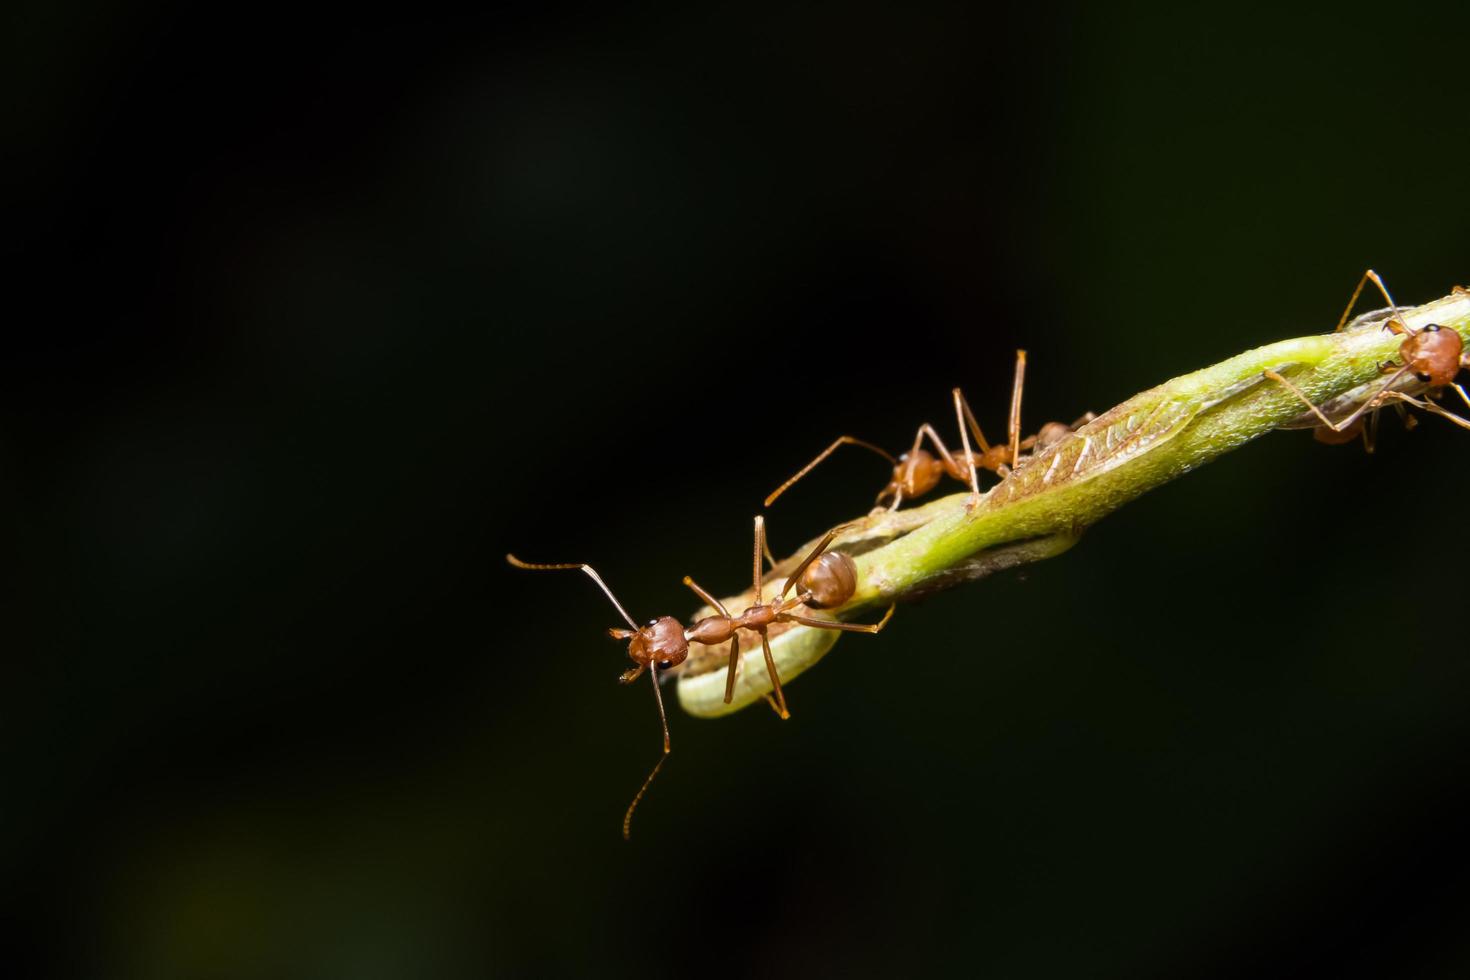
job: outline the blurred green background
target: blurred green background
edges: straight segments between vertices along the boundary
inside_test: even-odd
[[[925,418],[949,432],[947,389],[961,383],[989,429],[1002,430],[1014,348],[1031,352],[1026,419],[1068,419],[1249,347],[1333,326],[1361,270],[1373,265],[1407,303],[1470,284],[1463,10],[1365,4],[1297,14],[1273,5],[1038,5],[987,13],[958,4],[639,7],[531,5],[455,15],[20,3],[5,15],[6,264],[13,277],[0,421],[5,526],[4,873],[9,957],[30,975],[152,978],[975,974],[990,976],[1465,975],[1470,667],[1465,651],[1467,433],[1430,419],[1409,434],[1389,417],[1375,456],[1285,432],[1244,448],[1109,517],[1066,557],[903,607],[881,638],[851,637],[787,691],[795,717],[672,718],[675,752],[623,844],[620,813],[659,749],[648,689],[621,690],[613,611],[580,577],[514,573],[501,557],[594,562],[637,617],[692,612],[682,574],[726,594],[744,583],[751,516],[768,490],[839,432],[900,448]],[[885,467],[857,451],[833,460],[771,513],[778,552],[869,506]]]

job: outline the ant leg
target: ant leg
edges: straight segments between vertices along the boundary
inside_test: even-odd
[[[763,568],[762,561],[765,549],[764,519],[762,515],[756,515],[754,519],[753,579],[754,605],[762,605],[762,590]]]
[[[927,435],[942,459],[945,471],[956,480],[964,480],[964,472],[943,440],[930,424],[926,422],[914,431],[914,441],[901,463],[894,467],[894,479],[888,481],[894,490],[894,502],[888,505],[888,514],[894,513],[904,499],[904,485],[914,482],[914,467],[919,466],[919,449]],[[934,483],[914,487],[914,497],[928,493]],[[882,492],[889,492],[885,485]]]
[[[1470,429],[1470,421],[1443,408],[1436,403],[1429,399],[1418,399],[1400,392],[1386,392],[1384,397],[1409,404],[1420,409],[1446,418],[1462,428]]]
[[[790,613],[784,614],[782,618],[810,627],[842,631],[876,634],[885,626],[893,614],[895,606],[891,605],[882,618],[877,624],[857,624],[812,618]]]
[[[769,495],[764,502],[764,506],[769,507],[782,494],[843,445],[856,445],[870,450],[882,456],[892,464],[897,466],[897,460],[884,450],[872,444],[848,435],[843,435],[837,439],[809,463]]]
[[[889,508],[890,512],[895,511],[903,498],[903,485],[911,482],[914,469],[917,462],[917,454],[923,439],[926,423],[918,428],[911,448],[904,458],[902,464],[896,464],[894,476],[891,482],[898,486],[893,504]]]
[[[964,448],[964,466],[970,470],[970,500],[964,501],[964,509],[969,510],[980,502],[980,482],[979,467],[975,465],[975,450],[970,449],[970,433],[964,430],[964,416],[970,409],[970,405],[964,398],[964,392],[957,388],[949,393],[954,399],[954,428],[960,430],[960,443]],[[983,454],[985,443],[982,437],[980,444]],[[979,425],[976,425],[976,432],[979,432]]]
[[[596,582],[628,624],[635,630],[639,628],[592,566],[582,563],[541,564],[524,562],[517,558],[512,554],[506,554],[506,561],[514,567],[531,570],[562,570],[577,569],[583,571]]]
[[[1470,395],[1468,395],[1463,387],[1457,383],[1451,383],[1450,386],[1458,393],[1462,400],[1470,407]]]
[[[739,646],[738,633],[732,633],[724,701],[729,704],[732,700],[734,684],[739,671]],[[697,584],[688,576],[684,576],[683,583],[696,593],[707,604],[717,610],[722,617],[730,618],[729,612],[722,602]]]
[[[927,422],[920,426],[914,447],[917,451],[923,438],[927,436],[935,447],[951,475],[958,479],[964,480],[962,469],[933,427]]]
[[[661,721],[663,736],[663,754],[645,780],[625,812],[622,828],[623,840],[630,840],[630,827],[633,814],[666,760],[671,750],[671,744],[665,711],[659,686],[657,666],[650,664],[650,672]]]
[[[1432,413],[1450,420],[1462,429],[1470,429],[1470,419],[1466,419],[1426,399],[1423,406]]]
[[[1010,465],[1013,470],[1017,464],[1019,453],[1021,407],[1026,361],[1026,351],[1018,349],[1016,353],[1016,361],[1011,404],[1008,419],[1008,431],[1010,450]]]
[[[777,712],[784,721],[790,717],[782,689],[778,673],[765,629],[761,628],[760,633],[768,676],[771,682],[776,703]]]
[[[1292,383],[1274,370],[1268,369],[1262,373],[1265,377],[1278,383],[1285,387],[1307,406],[1327,428],[1339,433],[1344,431],[1364,413],[1377,406],[1386,398],[1398,394],[1389,390],[1395,381],[1408,370],[1407,364],[1395,372],[1385,384],[1384,388],[1369,398],[1353,412],[1339,422],[1333,422]]]
[[[1383,295],[1393,312],[1390,322],[1397,322],[1399,318],[1399,310],[1382,280],[1376,272],[1370,268],[1362,276],[1353,292],[1348,305],[1333,332],[1338,332],[1342,330],[1355,306],[1365,284],[1371,280]]]
[[[967,401],[959,387],[954,387],[952,391],[957,427],[960,435],[966,461],[972,491],[972,495],[967,504],[967,509],[979,500],[978,474],[964,416],[969,415],[973,422],[973,415],[970,411]],[[989,450],[977,423],[975,423],[976,436],[983,452]]]
[[[1291,382],[1273,370],[1268,369],[1263,372],[1263,377],[1276,382],[1285,387],[1295,395],[1321,422],[1325,426],[1335,432],[1341,432],[1347,426],[1340,426],[1332,421]]]
[[[735,683],[739,669],[739,641],[738,632],[732,634],[724,696],[724,703],[731,703],[733,696]]]
[[[728,618],[730,615],[728,610],[721,601],[696,583],[691,577],[686,575],[683,579],[683,583],[693,591],[708,605],[717,610],[719,614]]]
[[[975,437],[983,453],[989,451],[991,447],[961,390],[957,387],[952,390],[952,394],[956,400],[957,414],[962,411],[963,417],[962,436],[965,425]]]

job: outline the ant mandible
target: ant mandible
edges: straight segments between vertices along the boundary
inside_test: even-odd
[[[892,605],[877,624],[851,624],[801,615],[799,608],[826,609],[845,604],[857,590],[856,564],[845,554],[826,550],[842,528],[831,529],[791,573],[775,600],[766,604],[762,599],[762,557],[766,550],[763,517],[755,516],[753,605],[734,617],[722,602],[685,575],[683,583],[718,612],[695,622],[686,629],[675,616],[661,616],[639,627],[593,567],[584,563],[541,564],[525,562],[507,553],[508,564],[528,570],[580,570],[586,573],[606,595],[630,628],[609,628],[611,638],[628,641],[628,655],[635,665],[621,674],[619,682],[628,685],[647,671],[652,681],[662,729],[662,754],[631,802],[623,819],[623,837],[628,840],[633,813],[671,751],[670,735],[657,674],[682,664],[688,656],[690,642],[711,645],[731,641],[724,701],[731,702],[740,651],[738,629],[748,629],[760,634],[766,666],[775,696],[774,706],[783,719],[789,716],[767,633],[772,623],[789,622],[822,629],[870,633],[879,633],[893,613]]]
[[[841,436],[766,498],[764,504],[768,507],[787,490],[843,445],[856,445],[881,455],[893,465],[892,477],[876,498],[876,505],[881,507],[889,500],[888,511],[896,510],[906,499],[911,500],[929,493],[945,475],[971,486],[973,500],[979,497],[978,471],[985,470],[1004,477],[1019,464],[1022,450],[1045,449],[1095,417],[1090,411],[1070,426],[1057,422],[1048,422],[1033,436],[1022,440],[1020,418],[1027,352],[1018,349],[1008,421],[1008,438],[1005,444],[990,445],[959,386],[951,389],[955,415],[963,446],[960,452],[952,453],[929,422],[920,426],[909,451],[896,458],[877,446],[849,435]],[[938,457],[921,447],[926,436],[938,452]],[[974,434],[979,450],[972,449],[969,434]]]
[[[1458,333],[1433,322],[1413,331],[1402,319],[1399,309],[1379,276],[1369,268],[1360,281],[1336,330],[1341,330],[1364,284],[1371,279],[1388,300],[1392,312],[1382,328],[1406,337],[1398,349],[1402,365],[1389,360],[1380,365],[1380,371],[1390,375],[1381,388],[1343,419],[1333,422],[1295,385],[1274,370],[1266,370],[1263,375],[1289,389],[1321,422],[1317,430],[1319,441],[1331,443],[1350,441],[1354,434],[1363,430],[1362,416],[1371,410],[1376,411],[1386,400],[1404,403],[1446,418],[1464,428],[1470,429],[1470,421],[1444,409],[1434,400],[1445,387],[1453,388],[1469,407],[1470,396],[1455,380],[1461,370],[1470,366],[1470,358]],[[1399,379],[1410,373],[1428,389],[1422,399],[1392,389]],[[1455,286],[1453,293],[1458,296],[1470,295],[1463,287]],[[1324,429],[1334,434],[1329,437]]]

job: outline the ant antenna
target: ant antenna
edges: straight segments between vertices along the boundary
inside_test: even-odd
[[[593,567],[584,563],[541,564],[524,562],[511,554],[506,554],[506,560],[514,567],[530,570],[569,570],[578,569],[583,571],[599,586],[632,629],[637,630],[637,625]]]
[[[643,798],[665,762],[671,750],[671,745],[666,716],[658,680],[658,669],[656,662],[650,664],[650,672],[660,715],[663,734],[663,753],[641,786],[625,812],[622,827],[622,836],[625,841],[630,840],[630,825],[635,810]]]
[[[1334,330],[1334,333],[1342,330],[1358,300],[1364,286],[1370,280],[1374,283],[1387,301],[1392,311],[1392,315],[1390,319],[1394,322],[1402,322],[1399,317],[1399,309],[1381,278],[1371,267],[1362,276],[1353,292],[1348,305]]]
[[[764,502],[764,506],[770,507],[776,499],[834,452],[842,445],[854,445],[863,447],[882,456],[891,464],[896,466],[898,462],[891,454],[877,446],[849,435],[845,435],[838,438],[813,460],[769,495]]]

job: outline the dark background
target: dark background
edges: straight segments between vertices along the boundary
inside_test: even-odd
[[[978,973],[995,976],[1347,975],[1465,975],[1470,674],[1464,643],[1467,433],[1432,419],[1410,434],[1387,418],[1378,454],[1316,445],[1304,432],[1270,436],[1130,505],[1062,558],[902,608],[881,638],[851,637],[790,689],[790,723],[757,709],[717,722],[672,714],[675,753],[624,845],[617,823],[659,745],[648,688],[620,689],[614,613],[581,577],[515,573],[501,555],[595,562],[637,617],[693,611],[681,574],[728,594],[744,582],[750,519],[765,492],[839,432],[900,448],[926,417],[949,433],[947,389],[962,383],[988,427],[1001,430],[1014,347],[1031,351],[1026,419],[1069,418],[1249,347],[1332,327],[1358,274],[1372,264],[1408,303],[1469,283],[1463,17],[1371,3],[1311,16],[1231,5],[1158,11],[1049,4],[985,14],[960,5],[715,7],[675,12],[546,6],[399,17],[19,3],[5,15],[7,345],[0,367],[0,482],[5,510],[2,860],[9,960],[35,976],[188,977]],[[771,514],[780,552],[867,507],[885,467],[854,450],[830,463]]]

